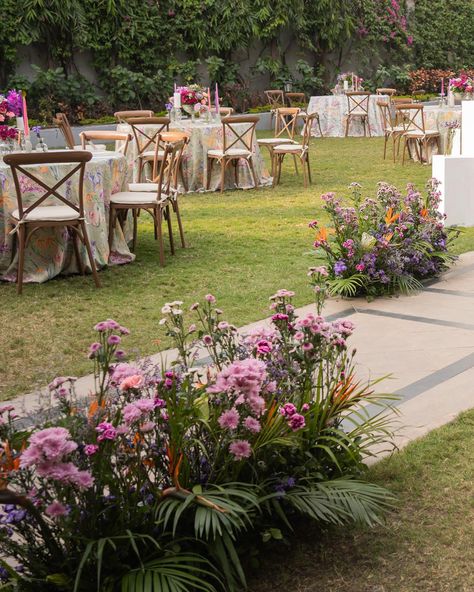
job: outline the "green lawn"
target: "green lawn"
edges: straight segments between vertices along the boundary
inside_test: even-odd
[[[474,487],[474,409],[449,424],[410,444],[406,449],[379,463],[369,471],[369,479],[389,488],[398,497],[398,509],[389,516],[384,526],[373,529],[366,528],[336,529],[324,533],[303,526],[296,532],[287,546],[269,549],[263,556],[263,565],[250,583],[251,592],[398,592],[472,592],[474,588],[474,554],[473,537],[474,515],[473,491]]]
[[[343,195],[352,180],[362,183],[364,192],[373,195],[378,181],[383,180],[403,188],[409,181],[421,188],[430,176],[431,167],[410,163],[405,166],[382,160],[382,139],[349,138],[345,139],[317,139],[312,141],[312,166],[314,183],[308,190],[303,188],[302,176],[296,177],[290,160],[283,172],[281,185],[274,189],[185,195],[181,200],[188,250],[178,249],[175,258],[167,254],[167,266],[160,269],[151,225],[144,215],[140,221],[136,263],[112,267],[100,273],[103,289],[95,291],[91,277],[60,278],[41,285],[26,285],[22,298],[16,297],[15,286],[0,283],[1,316],[0,352],[0,389],[3,399],[42,386],[58,374],[80,375],[91,370],[85,352],[93,336],[91,328],[98,320],[113,317],[133,331],[124,345],[144,355],[152,353],[168,345],[158,324],[163,301],[178,299],[191,303],[208,292],[214,292],[231,322],[240,325],[266,316],[269,295],[282,286],[297,291],[296,304],[301,305],[311,301],[305,270],[313,261],[305,254],[311,249],[312,233],[307,226],[308,221],[321,216],[321,194],[331,190]],[[474,229],[459,239],[458,251],[474,249]]]

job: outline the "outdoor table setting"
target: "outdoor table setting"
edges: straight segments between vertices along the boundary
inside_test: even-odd
[[[108,152],[93,152],[92,160],[87,163],[84,180],[84,204],[87,229],[96,265],[99,269],[111,263],[120,264],[135,260],[135,255],[130,252],[126,239],[119,225],[115,231],[112,254],[109,249],[108,234],[109,202],[112,194],[126,189],[130,178],[130,167],[122,153]],[[72,238],[64,228],[45,227],[35,232],[28,245],[25,260],[24,281],[42,283],[60,274],[78,273],[73,249]],[[16,282],[17,255],[15,247],[14,237],[11,233],[13,226],[10,215],[17,207],[17,202],[13,178],[10,168],[0,158],[0,279]],[[37,177],[47,184],[52,186],[70,170],[74,168],[71,163],[50,165],[27,165]],[[45,190],[22,174],[18,176],[25,203],[33,203]],[[76,173],[59,191],[63,196],[66,189],[68,199],[74,203],[78,203],[78,182]],[[87,270],[89,263],[84,249],[81,244],[81,257]],[[58,199],[49,196],[43,205],[57,205]],[[124,232],[129,233],[127,224]]]
[[[190,133],[190,140],[183,153],[183,173],[189,192],[200,192],[205,191],[207,172],[207,150],[223,148],[223,126],[219,121],[202,119],[184,118],[178,121],[171,121],[170,130],[184,131]],[[272,184],[272,179],[267,169],[255,136],[252,144],[254,156],[253,160],[258,181],[260,186],[268,186]],[[239,163],[238,188],[249,189],[254,187],[252,176],[248,166],[242,159]],[[137,158],[138,154],[136,141],[132,140],[128,149],[127,158],[133,169],[134,182],[137,180],[138,168]],[[214,167],[210,181],[210,191],[216,191],[220,185],[220,176],[219,167]],[[233,171],[229,168],[226,174],[225,189],[232,189],[236,187]],[[151,134],[157,130],[156,126],[145,124],[141,128]],[[117,125],[117,131],[130,131],[130,125],[122,123]],[[240,132],[244,132],[248,124],[234,124],[235,129]],[[240,147],[238,143],[235,147]]]
[[[315,96],[311,96],[308,107],[308,114],[314,113],[318,113],[323,137],[344,137],[345,133],[346,115],[348,111],[348,100],[346,94],[333,94],[335,95]],[[377,100],[387,100],[389,96],[383,95],[371,95],[369,99],[369,123],[370,131],[372,136],[383,136],[383,125],[377,105]],[[350,125],[349,136],[364,137],[364,128],[361,121],[354,120]],[[313,126],[312,133],[313,136],[319,136],[319,129]]]

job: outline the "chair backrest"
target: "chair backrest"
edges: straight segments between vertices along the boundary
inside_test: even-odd
[[[84,217],[83,188],[85,165],[92,157],[92,153],[88,151],[52,151],[44,153],[10,154],[4,156],[4,162],[11,167],[13,177],[16,190],[20,222],[33,210],[38,207],[49,197],[53,196],[77,212],[82,219]],[[64,163],[77,164],[51,187],[45,183],[44,179],[38,178],[30,168],[23,168],[29,165],[52,165]],[[18,172],[27,177],[44,190],[43,194],[26,207],[23,203],[23,197],[19,179]],[[79,204],[71,202],[57,191],[63,185],[77,172],[79,173],[78,194]]]
[[[297,107],[286,107],[282,108],[275,109],[275,137],[285,137],[285,134],[289,139],[293,140],[295,135],[298,116],[301,110]]]
[[[302,144],[304,148],[308,148],[309,144],[312,134],[311,134],[314,121],[317,117],[317,113],[305,114],[304,116],[303,139]]]
[[[415,103],[407,104],[396,105],[397,117],[397,121],[400,121],[405,131],[415,131],[425,134],[425,125],[424,120],[423,105]]]
[[[219,113],[221,116],[222,117],[233,115],[234,111],[235,110],[231,107],[219,107]]]
[[[296,103],[305,103],[307,102],[305,93],[303,92],[299,93],[295,92],[285,92],[285,97],[289,106],[291,107]]]
[[[253,152],[254,139],[256,126],[260,118],[258,116],[242,115],[230,116],[222,118],[223,132],[223,149],[224,153],[240,143],[244,145],[246,150]],[[238,125],[243,125],[244,127],[243,131],[237,128]]]
[[[284,107],[285,103],[284,92],[281,90],[265,90],[264,93],[266,97],[269,104],[274,108]]]
[[[376,94],[379,95],[385,95],[392,96],[396,94],[396,89],[392,88],[377,88],[376,90]]]
[[[53,119],[53,123],[58,126],[62,133],[64,137],[67,147],[74,150],[74,139],[73,132],[67,117],[64,113],[56,113],[56,117]]]
[[[153,164],[152,178],[152,182],[156,182],[159,177],[159,173],[167,164],[166,159],[166,155],[159,159],[158,156],[159,150],[165,148],[165,144],[173,145],[182,142],[183,144],[183,150],[189,143],[191,137],[191,133],[186,131],[166,131],[160,134],[160,136],[157,140],[155,147],[155,152]],[[183,154],[181,152],[179,163],[178,163],[180,166]]]
[[[169,142],[160,137],[157,141],[157,145],[162,144],[164,153],[162,163],[157,177],[152,180],[157,184],[157,200],[160,201],[163,197],[176,196],[178,192],[178,177],[184,148],[189,140],[189,138],[186,138],[172,142]]]
[[[114,113],[114,117],[121,123],[125,123],[127,118],[134,117],[154,117],[154,112],[150,110],[126,110],[124,111],[118,111]]]
[[[126,118],[125,122],[131,126],[133,135],[136,143],[137,155],[139,156],[145,151],[154,149],[159,135],[164,131],[168,131],[169,127],[170,119],[169,117],[134,117],[130,118]],[[143,126],[153,126],[153,128],[145,127]]]
[[[353,91],[349,92],[345,92],[348,100],[348,114],[350,115],[354,113],[360,113],[361,111],[368,115],[370,94],[369,92],[361,91]]]
[[[391,97],[391,102],[393,105],[402,104],[409,104],[414,102],[413,99],[414,98],[395,97]]]
[[[383,127],[386,131],[387,130],[393,131],[391,108],[389,100],[377,100],[377,105],[381,116]]]
[[[82,149],[85,150],[88,145],[94,148],[93,140],[120,141],[124,142],[117,150],[117,152],[121,152],[126,156],[129,143],[132,139],[132,134],[125,132],[91,130],[91,131],[80,132],[81,143]]]

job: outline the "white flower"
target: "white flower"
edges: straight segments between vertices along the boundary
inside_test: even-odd
[[[174,301],[168,304],[172,307],[175,306],[181,306],[183,303],[183,301]]]
[[[167,320],[166,318],[162,318],[159,322],[160,325],[162,325],[166,324]]]
[[[167,303],[162,307],[161,312],[163,314],[169,314],[171,311],[172,310],[170,304]]]
[[[179,315],[183,314],[183,311],[180,309],[172,309],[172,314],[175,315]]]

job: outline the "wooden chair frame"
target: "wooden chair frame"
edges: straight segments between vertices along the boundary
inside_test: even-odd
[[[396,94],[397,90],[394,88],[377,88],[376,91],[376,95],[387,95],[390,97]]]
[[[126,110],[124,111],[118,111],[114,113],[114,117],[117,119],[119,123],[127,123],[127,119],[131,118],[140,117],[153,117],[155,113],[151,110]]]
[[[265,141],[265,139],[257,140],[259,146],[264,147],[268,149],[273,167],[274,162],[273,155],[273,148],[279,144],[293,143],[296,130],[297,122],[301,112],[300,108],[296,107],[284,107],[275,110],[275,118],[274,137]],[[294,160],[296,172],[298,172],[297,165],[297,161],[295,156]],[[272,176],[274,175],[274,171],[272,168]]]
[[[78,238],[83,243],[87,253],[96,287],[100,287],[100,283],[87,233],[85,220],[83,191],[85,167],[92,157],[91,152],[83,151],[66,152],[62,151],[32,154],[12,154],[4,156],[4,162],[10,166],[12,171],[17,197],[19,217],[13,219],[16,225],[12,232],[17,235],[18,245],[17,292],[22,294],[25,252],[32,235],[39,229],[45,227],[65,227],[72,230],[73,246],[78,270],[84,275],[85,271],[84,264],[79,253]],[[78,214],[77,218],[70,220],[28,220],[27,216],[51,196],[53,196],[73,210]],[[63,163],[77,164],[74,168],[57,181],[53,186],[49,186],[29,169],[24,167],[30,165],[51,165]],[[30,205],[24,208],[23,199],[18,173],[27,177],[46,191]],[[74,204],[58,192],[59,188],[75,174],[79,172],[79,183],[78,187],[79,205]]]
[[[219,107],[219,114],[221,117],[225,117],[230,116],[234,114],[234,109],[231,107]]]
[[[416,152],[419,162],[423,165],[423,149],[427,162],[428,158],[428,144],[434,140],[437,142],[438,150],[441,150],[440,137],[439,133],[427,135],[426,131],[424,117],[424,106],[418,103],[410,103],[412,104],[397,105],[396,110],[399,115],[397,118],[402,122],[404,129],[403,134],[404,144],[402,160],[403,165],[405,162],[405,156],[407,149],[411,158],[410,141],[414,142]]]
[[[222,155],[217,156],[207,154],[207,172],[206,189],[209,189],[215,159],[219,162],[221,167],[221,179],[220,188],[221,194],[224,190],[225,178],[225,171],[230,163],[234,163],[234,170],[235,182],[238,187],[238,163],[242,158],[247,164],[253,177],[255,189],[259,186],[253,162],[253,148],[256,126],[259,120],[258,116],[239,115],[222,118],[223,148]],[[238,156],[227,153],[240,142],[245,146],[245,150],[249,153],[247,156]],[[243,132],[241,132],[233,127],[237,124],[249,124]]]
[[[306,93],[302,92],[285,92],[285,98],[289,107],[293,107],[295,102],[296,103],[307,103]]]
[[[120,141],[124,142],[115,152],[122,152],[124,156],[126,156],[129,144],[132,139],[132,134],[125,132],[107,131],[95,130],[80,132],[80,134],[82,149],[85,150],[88,143],[93,145],[93,141],[97,140]]]
[[[54,120],[53,118],[53,123],[58,126],[64,137],[66,145],[69,149],[75,149],[74,136],[71,127],[66,114],[60,112],[56,114]]]
[[[350,121],[356,118],[361,118],[364,129],[364,138],[367,134],[366,132],[368,128],[369,137],[371,137],[371,133],[369,121],[369,109],[370,93],[365,91],[354,91],[350,92],[345,92],[348,100],[348,110],[346,124],[345,137],[348,136]]]
[[[285,107],[285,96],[284,91],[280,90],[265,90],[264,93],[269,104],[271,105],[272,109],[282,108]]]
[[[384,161],[386,158],[387,144],[389,139],[392,138],[393,158],[394,163],[399,152],[400,140],[404,132],[404,129],[397,129],[392,120],[391,105],[389,100],[378,100],[377,103],[383,124],[384,136]]]
[[[156,153],[156,147],[157,139],[163,131],[168,131],[170,121],[169,117],[133,117],[131,118],[126,118],[125,122],[130,126],[136,143],[138,166],[138,182],[141,182],[143,171],[147,163],[153,163],[155,156],[145,156],[144,153],[148,151]],[[153,125],[157,127],[152,133],[142,127],[145,125]],[[158,150],[163,150],[162,145]]]
[[[286,151],[281,147],[277,146],[274,147],[273,156],[274,161],[272,168],[274,172],[273,185],[274,186],[280,182],[283,161],[286,154],[290,154],[300,159],[303,171],[304,185],[305,187],[312,183],[309,153],[309,145],[311,137],[311,132],[314,120],[316,119],[316,114],[314,113],[305,116],[305,122],[303,132],[303,140],[301,146],[298,145],[300,152]],[[296,167],[296,171],[298,174],[298,170]]]
[[[111,200],[110,209],[109,238],[110,249],[112,246],[113,234],[117,221],[124,227],[128,212],[132,210],[133,220],[133,230],[132,251],[135,250],[137,238],[137,222],[139,213],[142,209],[152,216],[154,223],[154,235],[159,244],[159,260],[162,267],[165,263],[162,225],[163,217],[167,221],[171,253],[175,253],[170,211],[170,204],[177,218],[182,247],[185,247],[184,233],[178,203],[178,177],[183,150],[187,142],[183,140],[172,143],[168,142],[164,143],[164,153],[163,162],[156,181],[157,185],[156,201],[152,204],[148,202],[138,203],[132,200],[128,203],[115,203]],[[162,143],[161,136],[157,142]]]

